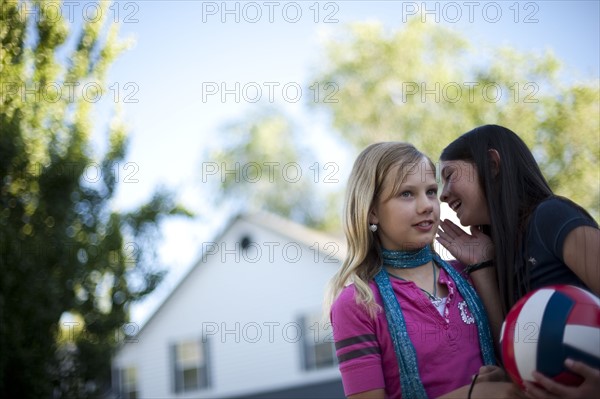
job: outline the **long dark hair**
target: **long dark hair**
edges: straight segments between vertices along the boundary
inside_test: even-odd
[[[509,129],[496,125],[484,125],[467,132],[455,140],[444,149],[440,157],[442,161],[460,160],[473,163],[476,167],[479,178],[479,183],[483,190],[489,211],[490,226],[481,226],[483,231],[492,237],[495,248],[495,258],[496,270],[502,304],[505,313],[511,308],[517,297],[521,296],[520,288],[527,285],[522,248],[525,231],[529,217],[538,204],[554,194],[551,190],[531,152],[522,139]],[[492,166],[489,149],[494,149],[499,153],[500,161],[496,172]]]

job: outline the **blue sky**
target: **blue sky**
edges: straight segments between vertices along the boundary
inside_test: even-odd
[[[154,1],[120,1],[111,6],[109,17],[121,23],[121,37],[135,39],[135,45],[115,62],[108,75],[108,86],[114,88],[103,99],[95,116],[97,149],[101,152],[103,136],[114,104],[114,93],[120,94],[118,103],[130,128],[130,146],[127,161],[135,164],[135,168],[121,169],[122,177],[114,207],[127,210],[147,200],[157,185],[162,184],[176,191],[181,202],[204,217],[189,221],[176,220],[165,224],[163,231],[164,240],[159,249],[162,264],[170,270],[169,277],[151,298],[133,309],[133,321],[141,322],[198,258],[202,242],[211,241],[228,216],[226,211],[207,214],[201,182],[201,170],[205,146],[217,142],[219,126],[271,105],[293,116],[306,130],[309,139],[328,129],[327,125],[306,110],[304,98],[295,103],[286,100],[280,88],[287,84],[301,85],[303,96],[311,95],[308,79],[320,63],[322,39],[349,23],[359,21],[379,21],[391,29],[401,28],[408,17],[413,16],[444,25],[463,34],[481,49],[505,44],[521,50],[545,51],[550,48],[566,65],[564,78],[570,80],[600,77],[600,14],[598,1],[550,1],[530,2],[502,1],[494,2],[480,1],[472,7],[469,2],[329,1],[226,2],[178,1]],[[237,81],[242,86],[255,84],[262,88],[263,100],[254,104],[241,98],[237,103],[232,93],[223,102],[218,94],[201,98],[207,85],[234,87]],[[339,163],[342,171],[340,185],[352,161],[344,151],[335,151],[335,143],[330,143],[322,161]],[[272,104],[267,101],[269,82],[276,85]],[[73,12],[84,13],[84,3]],[[125,176],[136,182],[123,182]]]

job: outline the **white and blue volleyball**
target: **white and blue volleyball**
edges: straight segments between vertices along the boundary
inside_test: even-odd
[[[568,385],[579,385],[583,379],[566,368],[564,363],[567,358],[583,362],[600,370],[600,299],[586,290],[571,285],[555,285],[532,291],[518,301],[509,312],[502,326],[501,337],[501,348],[504,366],[514,382],[523,387],[523,380],[533,381],[532,372],[536,370],[560,383]]]

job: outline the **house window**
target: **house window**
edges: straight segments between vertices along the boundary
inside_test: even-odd
[[[200,340],[191,340],[178,343],[172,346],[173,384],[174,392],[178,393],[198,390],[209,386],[208,373],[207,343]]]
[[[322,320],[321,315],[319,312],[302,317],[300,322],[304,331],[302,343],[303,355],[303,366],[304,370],[312,370],[332,367],[337,365],[337,361],[331,324]]]
[[[116,376],[119,395],[119,399],[136,399],[139,397],[139,393],[137,389],[138,382],[137,377],[137,372],[136,368],[132,367],[125,368],[116,370],[117,374]]]

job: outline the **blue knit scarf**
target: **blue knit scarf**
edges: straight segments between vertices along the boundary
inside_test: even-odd
[[[401,308],[392,288],[388,274],[383,266],[374,279],[378,287],[383,300],[384,308],[400,371],[400,377],[402,397],[409,399],[419,399],[428,397],[419,375],[416,352],[407,332],[406,325]],[[495,365],[495,357],[493,343],[487,317],[483,306],[475,291],[471,286],[454,268],[432,251],[429,245],[417,251],[395,251],[383,250],[383,264],[395,268],[414,268],[422,265],[432,260],[445,270],[455,283],[460,293],[465,300],[469,309],[473,315],[477,326],[481,352],[483,357],[484,365]]]

